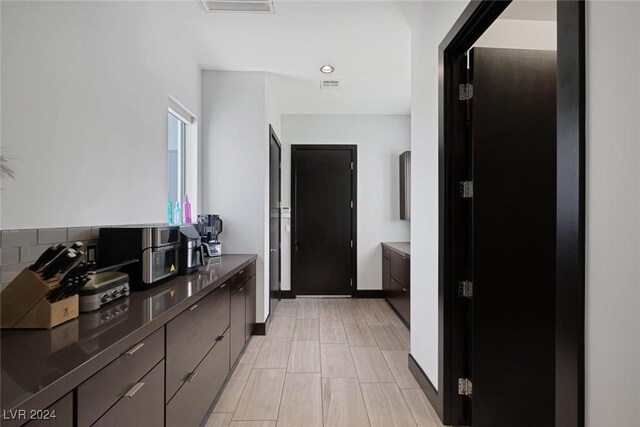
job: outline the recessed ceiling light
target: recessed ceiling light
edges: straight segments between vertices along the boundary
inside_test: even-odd
[[[325,65],[321,67],[320,70],[322,73],[329,74],[333,72],[334,71],[334,67],[330,65]]]

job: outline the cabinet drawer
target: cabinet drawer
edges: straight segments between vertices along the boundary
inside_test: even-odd
[[[387,299],[394,307],[402,317],[409,325],[410,321],[410,289],[402,287],[399,283],[392,278],[391,281],[391,288],[387,295]]]
[[[232,293],[243,287],[246,280],[246,269],[242,269],[232,277],[229,281],[231,288],[231,293]]]
[[[382,254],[383,258],[391,259],[390,258],[391,256],[391,252],[389,248],[383,246],[382,249]]]
[[[156,427],[164,425],[164,362],[162,361],[138,382],[128,389],[113,407],[94,424],[94,427]]]
[[[214,340],[223,335],[230,325],[230,290],[228,285],[224,284],[205,298],[211,298],[212,300],[209,308],[212,310],[213,322],[210,326],[210,330],[213,336]]]
[[[172,397],[215,343],[218,336],[222,335],[229,325],[229,286],[224,284],[200,300],[167,324],[166,329],[166,362],[167,366],[166,379],[166,402]]]
[[[246,329],[245,338],[248,340],[253,333],[254,328],[256,321],[256,278],[255,274],[248,277],[246,284],[246,292],[245,299],[246,303],[245,316]]]
[[[43,419],[40,419],[31,421],[24,425],[24,427],[73,427],[73,394],[71,392],[62,398],[42,412]]]
[[[221,386],[224,382],[229,371],[229,341],[228,336],[224,335],[222,340],[214,346],[190,377],[166,406],[166,427],[198,427],[201,423]]]
[[[385,294],[386,296],[386,294],[390,288],[390,278],[391,280],[390,271],[390,260],[388,259],[383,257],[382,260],[382,288]]]
[[[410,286],[410,259],[395,252],[391,252],[391,277],[397,281],[402,287],[409,288]]]
[[[162,359],[164,355],[164,328],[161,328],[131,348],[78,387],[77,394],[78,410],[77,414],[79,427],[87,427],[91,425]]]
[[[246,325],[245,321],[246,309],[246,287],[243,285],[239,290],[231,295],[231,317],[229,337],[230,339],[230,364],[233,365],[245,344],[246,340]]]
[[[257,275],[256,274],[256,262],[253,262],[247,266],[246,269],[246,276],[247,280],[253,276]]]

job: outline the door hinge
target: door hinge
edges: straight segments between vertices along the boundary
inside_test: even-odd
[[[459,100],[461,101],[465,101],[469,100],[473,98],[473,84],[469,83],[467,84],[460,84],[459,87]]]
[[[353,170],[354,170],[354,162],[351,162],[350,165],[350,169]]]
[[[466,378],[459,378],[458,381],[458,393],[459,395],[468,396],[472,396],[472,381]]]
[[[471,298],[473,297],[473,282],[465,280],[459,282],[459,295],[460,297]]]
[[[463,181],[461,182],[460,183],[460,197],[465,198],[472,198],[473,196],[473,181]]]

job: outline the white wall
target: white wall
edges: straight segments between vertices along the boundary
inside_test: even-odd
[[[220,237],[223,253],[258,253],[257,268],[257,322],[264,322],[268,309],[268,286],[265,273],[268,269],[268,259],[263,255],[268,252],[265,227],[267,214],[268,192],[268,151],[265,90],[265,72],[202,71],[202,187],[202,212],[219,214],[224,222],[224,229]]]
[[[412,25],[412,182],[421,184],[412,186],[412,228],[411,232],[412,252],[411,276],[412,286],[412,344],[411,353],[437,389],[438,387],[438,167],[438,46],[468,4],[464,1],[435,1],[426,3]],[[475,45],[479,47],[520,48],[537,49],[556,49],[555,22],[498,19],[483,35]]]
[[[411,274],[411,353],[427,375],[435,387],[439,388],[438,367],[438,45],[452,26],[467,3],[462,1],[431,1],[424,5],[412,27],[412,106],[411,135],[412,165],[411,177],[412,181]]]
[[[633,427],[640,423],[640,399],[637,392],[640,381],[640,311],[637,306],[640,299],[640,150],[640,136],[638,100],[640,96],[640,49],[638,45],[640,38],[640,2],[610,2],[588,1],[587,6],[587,259],[586,284],[586,427],[615,426]]]
[[[490,27],[478,40],[473,46],[478,47],[510,48],[515,49],[556,50],[557,40],[556,21],[538,21],[517,19],[497,19]]]
[[[265,256],[270,253],[270,217],[269,196],[270,186],[269,165],[270,145],[269,126],[270,124],[281,141],[281,109],[280,98],[278,94],[280,87],[278,84],[278,77],[272,73],[265,72],[265,126],[266,148],[265,157],[266,167],[264,172],[265,174],[262,184],[264,191],[264,236],[265,272],[265,290],[270,288],[269,280],[270,256]],[[265,313],[269,313],[269,297],[265,297]],[[282,224],[281,236],[284,238],[284,227]],[[281,280],[284,280],[285,272],[281,272]]]
[[[2,36],[1,26],[2,20],[2,8],[0,3],[0,100],[2,97],[2,83],[1,85],[2,79],[2,54],[1,56]],[[2,102],[0,102],[0,152],[2,149]],[[0,229],[2,229],[2,195],[0,192]],[[0,174],[0,189],[5,187],[4,186],[3,178]]]
[[[637,302],[640,298],[640,193],[640,173],[637,166],[640,159],[637,99],[640,95],[637,77],[640,73],[640,54],[635,41],[640,39],[640,2],[607,2],[589,1],[587,5],[587,195],[586,418],[588,427],[598,427],[606,425],[635,426],[640,418],[640,406],[636,390],[640,377],[640,340],[638,336],[640,317]],[[438,46],[467,3],[463,2],[428,2],[412,27],[412,181],[424,183],[412,188],[412,353],[434,384],[438,382],[437,333],[437,251],[438,89]]]
[[[133,223],[166,222],[167,176],[167,111],[169,95],[172,95],[198,116],[200,108],[200,70],[191,56],[177,43],[154,9],[153,2],[2,2],[1,42],[2,90],[1,144],[15,160],[16,179],[2,182],[2,229]]]
[[[282,129],[283,159],[282,184],[283,206],[291,206],[291,144],[356,144],[358,148],[358,208],[357,213],[358,235],[357,261],[358,281],[358,289],[382,289],[381,280],[381,250],[380,243],[384,241],[409,241],[410,233],[410,222],[399,220],[399,154],[410,149],[410,116],[402,115],[282,115]],[[283,233],[282,246],[283,289],[290,289],[290,233]],[[282,219],[285,225],[290,224],[290,219]]]

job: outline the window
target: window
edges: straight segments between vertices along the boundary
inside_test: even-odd
[[[171,112],[168,113],[168,197],[174,205],[178,201],[181,207],[184,201],[186,176],[186,164],[185,147],[187,123],[186,123]]]
[[[167,195],[172,204],[171,222],[175,222],[174,217],[176,202],[180,205],[181,218],[184,222],[184,208],[185,196],[188,195],[191,206],[191,221],[196,218],[198,198],[198,163],[197,118],[179,102],[170,97],[167,119],[168,154]]]

